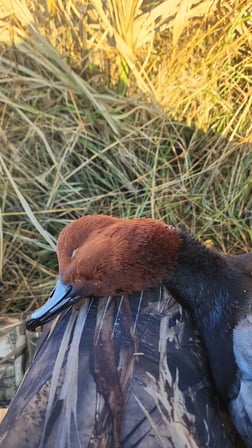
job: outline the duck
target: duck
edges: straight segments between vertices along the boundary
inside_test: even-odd
[[[26,321],[27,330],[33,330],[43,324],[45,328],[38,349],[21,385],[0,427],[0,447],[79,447],[170,447],[233,447],[252,446],[250,386],[251,378],[251,325],[250,305],[252,298],[252,253],[230,256],[209,248],[191,236],[163,222],[148,218],[136,218],[128,220],[102,215],[93,215],[80,218],[67,225],[60,233],[57,244],[57,253],[59,265],[59,278],[49,300]],[[229,420],[229,414],[243,441],[235,432]]]

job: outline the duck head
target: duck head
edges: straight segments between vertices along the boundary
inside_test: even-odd
[[[86,216],[72,222],[63,229],[59,236],[57,244],[57,254],[59,266],[59,279],[47,302],[39,309],[33,313],[26,323],[27,329],[32,330],[38,326],[47,323],[63,310],[85,297],[96,297],[126,295],[157,285],[172,272],[177,263],[179,248],[182,241],[177,231],[173,227],[149,218],[125,220],[113,217],[99,215],[97,216]]]

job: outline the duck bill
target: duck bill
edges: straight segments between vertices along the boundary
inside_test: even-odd
[[[81,298],[80,291],[68,284],[64,284],[62,280],[58,279],[55,287],[48,299],[46,303],[32,314],[30,318],[26,322],[26,328],[31,331],[35,330],[39,326],[43,325],[47,323],[53,319],[63,310],[69,307],[76,302]]]

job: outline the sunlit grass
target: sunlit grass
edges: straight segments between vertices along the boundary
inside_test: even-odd
[[[251,248],[252,199],[251,104],[251,12],[247,1],[239,0],[232,9],[229,2],[202,2],[196,7],[188,1],[174,2],[172,11],[164,1],[151,7],[152,3],[131,0],[124,9],[124,3],[114,0],[103,2],[92,0],[85,2],[70,1],[63,3],[56,1],[39,2],[14,0],[3,3],[0,10],[1,49],[0,62],[0,189],[1,193],[0,258],[2,311],[17,311],[35,307],[46,295],[55,282],[57,263],[53,248],[59,231],[70,220],[87,213],[107,213],[123,217],[146,216],[162,219],[191,232],[227,252],[240,252]]]

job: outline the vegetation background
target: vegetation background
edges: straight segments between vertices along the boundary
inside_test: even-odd
[[[56,238],[63,226],[70,220],[85,214],[103,213],[124,217],[149,216],[166,221],[187,230],[224,251],[236,253],[250,250],[252,231],[252,160],[251,141],[252,119],[251,113],[252,93],[252,9],[250,1],[242,0],[170,0],[164,1],[122,0],[0,0],[0,188],[1,196],[0,236],[1,313],[29,311],[40,305],[54,285],[57,272],[55,249]]]

